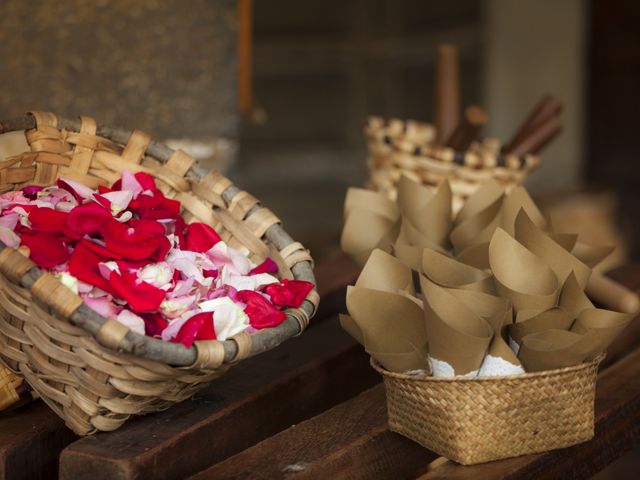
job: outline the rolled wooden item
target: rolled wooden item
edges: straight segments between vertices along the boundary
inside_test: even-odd
[[[473,141],[477,139],[481,129],[487,121],[488,117],[482,108],[476,105],[472,105],[466,108],[461,120],[445,144],[455,150],[462,151],[466,150]]]
[[[527,117],[509,143],[505,146],[504,151],[507,153],[512,153],[513,148],[527,138],[538,127],[544,123],[549,119],[559,114],[562,110],[562,105],[558,99],[552,96],[548,95],[542,98]]]
[[[561,132],[562,128],[560,120],[556,115],[548,119],[543,123],[539,125],[518,143],[512,146],[508,152],[509,153],[516,156],[528,154],[536,154],[543,148]]]
[[[460,110],[458,49],[453,45],[448,44],[438,45],[437,54],[436,79],[435,104],[435,112],[434,117],[437,133],[436,143],[443,144],[451,135],[459,122]]]
[[[637,313],[640,309],[640,299],[637,294],[610,278],[598,272],[594,271],[587,285],[586,290],[587,294],[595,301],[613,310],[626,313]]]

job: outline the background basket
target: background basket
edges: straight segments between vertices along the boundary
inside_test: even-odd
[[[567,447],[591,439],[594,434],[594,411],[595,389],[598,366],[604,355],[591,362],[555,370],[504,377],[447,378],[426,376],[414,376],[386,371],[372,359],[371,365],[383,375],[390,429],[407,437],[447,458],[466,465]]]
[[[486,138],[482,145],[473,143],[468,150],[461,152],[449,147],[434,145],[436,130],[432,124],[408,120],[393,119],[385,120],[379,117],[370,117],[364,129],[367,142],[369,176],[368,187],[386,193],[392,200],[396,199],[398,182],[403,173],[426,185],[436,186],[444,179],[449,179],[452,188],[454,212],[475,191],[479,183],[490,178],[494,179],[507,187],[519,185],[530,172],[539,166],[540,160],[536,155],[519,156],[500,153],[498,143]]]
[[[197,342],[190,348],[137,334],[116,321],[104,318],[87,307],[80,298],[17,251],[0,244],[0,361],[13,372],[18,373],[75,432],[81,435],[116,429],[132,415],[162,410],[189,397],[240,360],[275,347],[284,340],[302,332],[317,308],[318,294],[314,289],[299,308],[286,310],[287,318],[280,326],[250,334],[243,333],[223,342],[215,340]],[[211,225],[228,245],[245,252],[256,262],[270,256],[279,266],[279,278],[294,278],[313,282],[312,259],[301,244],[292,240],[280,226],[278,218],[248,193],[241,191],[222,175],[214,171],[206,173],[183,151],[174,151],[137,130],[131,132],[99,126],[89,116],[76,121],[59,118],[50,113],[35,112],[27,116],[0,123],[0,133],[24,129],[30,150],[0,162],[0,191],[16,190],[30,184],[51,185],[60,175],[94,187],[111,184],[125,171],[144,171],[154,176],[164,194],[181,202],[185,221],[200,221]],[[6,399],[11,399],[18,378],[6,379],[3,375],[0,386],[9,388]]]

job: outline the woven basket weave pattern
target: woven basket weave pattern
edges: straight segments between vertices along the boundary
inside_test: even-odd
[[[195,361],[190,365],[176,367],[158,359],[164,350],[184,348],[134,334],[114,320],[100,319],[98,331],[91,332],[72,321],[84,307],[80,298],[47,274],[38,273],[38,279],[27,279],[35,271],[33,263],[15,250],[6,247],[0,253],[0,359],[9,369],[25,378],[27,382],[75,433],[83,435],[116,429],[132,415],[162,410],[193,395],[200,388],[223,373],[235,362],[276,345],[305,328],[318,302],[317,291],[310,292],[302,308],[286,310],[288,330],[279,328],[263,330],[259,335],[241,334],[225,342],[209,341],[195,343]],[[311,280],[311,257],[301,244],[291,241],[279,250],[264,234],[280,221],[274,214],[261,206],[254,197],[233,187],[231,182],[217,172],[210,172],[199,179],[193,174],[194,160],[182,152],[169,150],[171,157],[160,160],[149,155],[150,138],[145,134],[135,130],[124,145],[96,135],[96,122],[83,116],[78,133],[58,127],[58,119],[50,113],[34,113],[37,127],[24,132],[31,151],[3,161],[0,165],[0,191],[16,190],[28,184],[52,185],[60,175],[93,187],[112,184],[125,171],[144,171],[153,175],[164,194],[182,202],[184,220],[205,222],[213,227],[227,244],[246,253],[256,262],[269,256],[279,265],[279,278],[298,278],[292,272],[302,265]],[[2,371],[3,379],[0,385],[0,402],[10,403],[15,400],[15,387],[21,380]]]
[[[454,201],[458,204],[473,193],[480,182],[493,178],[506,186],[520,184],[529,172],[539,166],[539,158],[534,155],[526,155],[522,157],[511,155],[503,155],[498,152],[491,154],[480,154],[472,152],[458,152],[449,147],[435,146],[430,143],[435,137],[434,127],[426,123],[393,119],[386,121],[377,117],[372,117],[364,128],[368,147],[369,187],[387,194],[390,198],[395,200],[397,193],[397,184],[400,178],[404,174],[421,183],[435,186],[445,179],[449,179],[454,197]]]
[[[592,362],[552,371],[506,377],[455,379],[412,376],[388,372],[372,361],[372,365],[383,375],[386,394],[390,429],[407,437],[443,456],[463,464],[473,464],[567,447],[592,439],[594,432],[594,405],[596,375],[601,357]]]

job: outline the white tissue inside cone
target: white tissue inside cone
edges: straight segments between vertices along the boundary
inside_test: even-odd
[[[439,360],[433,357],[429,357],[429,362],[431,367],[432,375],[435,377],[452,377],[456,376],[453,368],[450,364],[445,361]],[[475,370],[461,376],[468,377],[477,377],[479,370]]]
[[[485,358],[480,369],[478,376],[482,377],[485,376],[506,376],[524,373],[524,370],[521,366],[515,365],[507,361],[500,357],[496,357],[488,354]]]
[[[514,341],[511,337],[508,337],[508,342],[509,346],[511,349],[515,354],[516,355],[518,355],[520,347],[520,345]]]

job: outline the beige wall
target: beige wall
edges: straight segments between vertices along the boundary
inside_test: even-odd
[[[484,61],[483,88],[484,104],[490,116],[488,134],[507,140],[540,97],[546,93],[551,93],[560,98],[564,105],[562,116],[564,131],[551,145],[542,152],[543,166],[528,179],[527,184],[535,193],[562,191],[577,186],[581,177],[583,157],[584,74],[585,26],[587,2],[582,0],[484,0]]]

